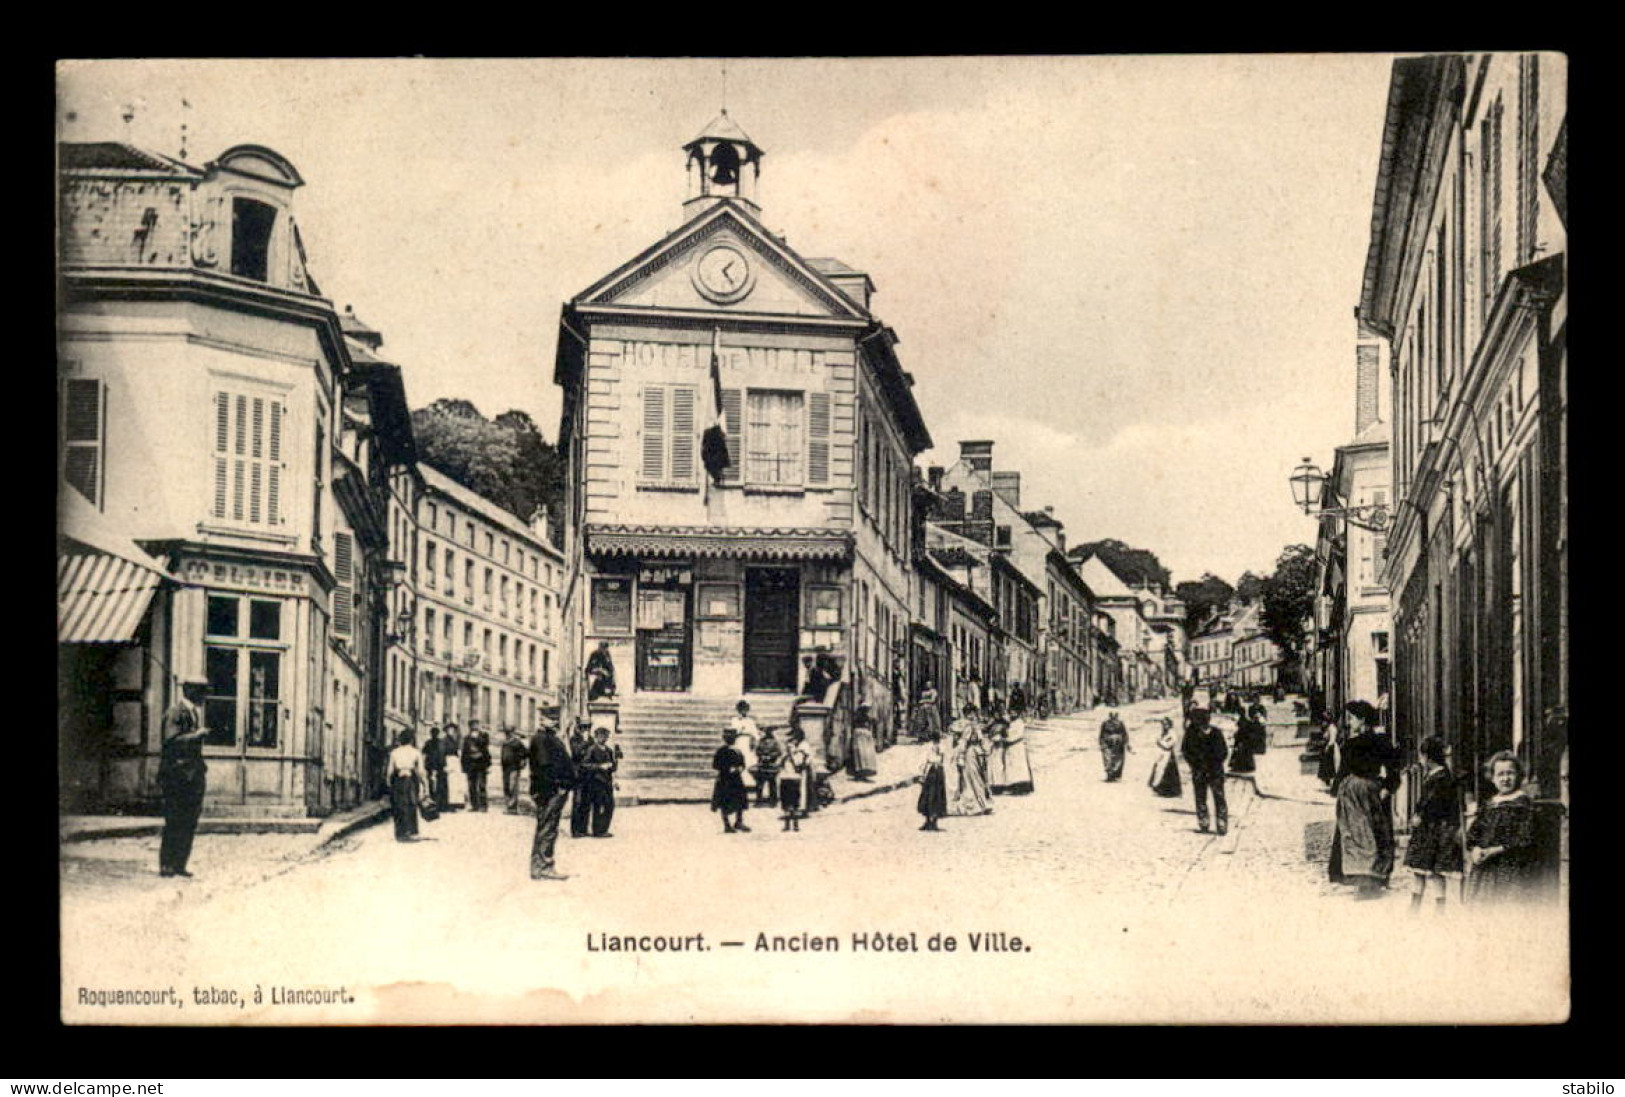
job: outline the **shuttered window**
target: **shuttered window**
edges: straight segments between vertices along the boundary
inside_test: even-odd
[[[257,395],[217,392],[214,401],[211,518],[255,525],[276,526],[285,522],[281,485],[286,469],[283,457],[285,406],[281,400]]]
[[[64,455],[63,478],[99,509],[102,504],[104,464],[105,385],[97,379],[69,379],[63,387],[62,400]]]
[[[696,417],[697,391],[695,386],[651,384],[644,387],[641,450],[639,480],[646,485],[691,487],[696,485],[698,438]]]
[[[336,584],[332,594],[332,609],[333,631],[336,636],[349,637],[353,635],[353,596],[354,580],[353,535],[346,532],[334,532],[334,575]]]
[[[807,481],[809,485],[821,486],[829,483],[830,474],[831,399],[830,394],[815,392],[808,395],[808,470]]]
[[[742,391],[736,388],[723,390],[722,396],[727,449],[729,465],[721,477],[721,483],[739,483],[742,477],[740,454],[742,450]]]

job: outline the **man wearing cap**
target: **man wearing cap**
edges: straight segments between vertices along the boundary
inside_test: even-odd
[[[505,739],[501,747],[501,759],[504,793],[506,804],[506,814],[519,814],[520,775],[527,762],[527,752],[526,745],[514,727],[510,726],[505,729]]]
[[[1191,772],[1199,831],[1206,833],[1209,828],[1208,795],[1211,790],[1217,834],[1223,835],[1227,833],[1228,817],[1224,788],[1225,766],[1228,750],[1223,734],[1211,724],[1209,709],[1197,707],[1190,710],[1181,749]]]
[[[164,739],[157,779],[161,793],[165,820],[160,849],[160,876],[190,876],[187,866],[205,794],[207,767],[202,755],[202,744],[207,732],[200,710],[207,688],[207,679],[193,674],[181,680],[182,699],[176,701],[165,716],[163,727]]]
[[[532,793],[536,803],[537,822],[530,859],[530,875],[533,880],[562,880],[567,878],[555,870],[554,855],[559,823],[565,800],[576,783],[576,769],[567,747],[559,736],[557,726],[544,720],[532,742],[530,756]]]

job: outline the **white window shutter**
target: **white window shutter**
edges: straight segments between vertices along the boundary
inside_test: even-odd
[[[830,478],[830,453],[831,397],[826,393],[813,392],[809,394],[808,403],[808,484],[826,485]]]
[[[665,389],[658,385],[647,385],[643,391],[642,479],[658,481],[665,479]]]
[[[688,482],[694,478],[696,438],[694,411],[696,389],[691,386],[675,386],[670,391],[671,399],[670,452],[669,473],[671,481]]]
[[[738,483],[742,480],[741,455],[743,451],[743,423],[740,388],[723,389],[723,409],[729,465],[722,476],[722,483]]]

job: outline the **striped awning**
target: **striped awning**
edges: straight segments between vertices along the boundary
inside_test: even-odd
[[[58,556],[58,643],[126,643],[131,641],[156,591],[165,579],[161,572],[111,554],[93,551],[80,553],[63,553]]]

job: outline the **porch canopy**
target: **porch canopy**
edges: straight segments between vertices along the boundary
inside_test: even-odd
[[[68,488],[59,496],[57,578],[59,643],[130,643],[155,594],[164,583],[178,583],[174,576],[159,562],[118,531],[76,491]]]
[[[612,556],[699,558],[714,557],[789,560],[845,560],[851,555],[851,537],[845,530],[711,527],[668,527],[613,525],[591,525],[586,528],[587,550],[590,554]]]

